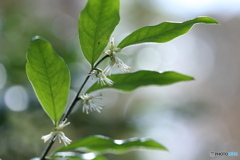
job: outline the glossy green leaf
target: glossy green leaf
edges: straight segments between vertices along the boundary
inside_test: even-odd
[[[167,150],[164,146],[153,140],[148,138],[133,138],[122,140],[115,140],[108,137],[97,135],[93,136],[91,136],[84,138],[72,143],[69,145],[65,147],[60,148],[57,152],[62,151],[75,150],[87,152],[94,152],[99,154],[108,153],[112,153],[119,154],[127,152],[134,149],[150,149],[163,150]]]
[[[80,43],[83,53],[85,57],[91,65],[93,67],[94,63],[97,61],[101,54],[104,50],[108,43],[108,40],[116,26],[119,22],[120,19],[119,14],[119,0],[88,0],[88,2],[86,6],[82,12],[81,12],[79,20],[79,33]]]
[[[50,157],[54,159],[61,158],[61,160],[65,160],[63,159],[68,160],[108,160],[104,157],[99,155],[97,155],[93,153],[86,153],[70,152],[56,152],[55,154]]]
[[[128,46],[131,45],[148,42],[152,42],[161,43],[167,42],[171,40],[188,32],[194,24],[200,23],[211,24],[217,24],[217,21],[209,17],[199,17],[194,19],[180,23],[168,22],[164,22],[159,24],[155,26],[147,26],[139,29],[135,31],[128,36],[126,38],[122,40],[118,46],[119,48],[123,48]]]
[[[39,37],[35,37],[31,43],[27,55],[27,60],[26,69],[27,75],[37,96],[38,99],[42,106],[44,110],[52,120],[55,126],[62,115],[67,103],[69,90],[70,86],[70,74],[67,66],[63,59],[58,56],[54,51],[50,43],[47,41]]]
[[[97,83],[90,87],[87,92],[90,92],[106,88],[112,88],[124,91],[131,91],[139,87],[151,85],[167,85],[178,82],[185,81],[193,80],[193,78],[182,74],[171,71],[161,73],[154,71],[141,70],[133,73],[118,74],[112,75],[109,78],[115,83],[111,86],[105,85],[100,85]]]

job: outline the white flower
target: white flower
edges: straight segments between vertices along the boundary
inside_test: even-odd
[[[55,129],[55,131],[54,131],[49,134],[42,136],[41,138],[44,142],[45,143],[52,138],[54,138],[53,140],[55,141],[57,138],[59,141],[60,144],[62,140],[65,146],[66,146],[72,142],[69,138],[65,136],[65,135],[61,130],[65,127],[71,123],[69,122],[66,123],[67,119],[66,119],[59,124],[61,125],[58,125]]]
[[[69,145],[72,141],[67,137],[65,135],[62,131],[58,131],[57,138],[59,139],[59,143],[61,143],[61,139],[62,140],[65,146]]]
[[[111,75],[111,73],[112,69],[115,64],[115,60],[114,62],[110,56],[110,58],[111,60],[109,64],[104,70],[105,71],[103,71],[105,75]]]
[[[50,132],[52,133],[42,136],[41,138],[44,142],[45,143],[56,135],[55,132]]]
[[[84,94],[83,94],[79,97],[82,99],[83,103],[83,112],[86,112],[87,115],[89,113],[89,109],[91,111],[96,111],[100,113],[103,108],[103,105],[98,104],[94,103],[93,99],[101,99],[102,94],[101,93],[94,95]]]
[[[110,75],[111,73],[112,68],[115,64],[124,72],[129,72],[130,68],[130,67],[123,62],[120,58],[118,58],[116,54],[118,54],[116,53],[121,51],[121,49],[119,48],[115,48],[114,41],[114,37],[112,36],[110,41],[110,45],[109,50],[105,51],[104,53],[110,56],[111,61],[110,61],[109,65],[105,68],[103,72],[107,75]]]
[[[109,86],[113,85],[114,82],[110,79],[106,77],[106,76],[102,70],[98,69],[93,71],[92,72],[91,74],[95,75],[98,80],[97,79],[98,83],[101,83],[99,84],[104,85],[108,84]]]
[[[66,146],[72,142],[69,138],[65,136],[65,134],[61,131],[54,131],[49,134],[41,137],[41,138],[44,142],[45,143],[49,140],[55,136],[56,136],[54,140],[54,142],[57,138],[58,139],[60,144],[63,140],[64,145]]]
[[[114,60],[117,66],[124,72],[129,72],[130,68],[129,66],[124,63],[121,59],[116,56],[114,58],[116,59]]]
[[[129,72],[129,71],[131,67],[130,67],[124,63],[121,59],[116,56],[116,54],[112,54],[112,56],[110,56],[111,61],[110,61],[109,65],[105,68],[103,72],[107,75],[111,75],[111,71],[114,65],[117,65],[122,71],[126,73]]]
[[[62,129],[70,124],[71,123],[66,121],[68,120],[66,119],[60,123],[61,124],[57,126],[56,129],[57,130],[62,130]],[[66,122],[67,122],[67,123],[66,124]]]

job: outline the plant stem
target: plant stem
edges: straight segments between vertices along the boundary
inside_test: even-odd
[[[60,120],[60,122],[64,121],[70,114],[72,110],[76,104],[80,99],[79,96],[82,91],[82,90],[89,79],[91,75],[89,74],[94,70],[95,70],[100,63],[104,60],[110,56],[108,55],[106,55],[100,59],[89,72],[89,73],[85,79],[79,90],[76,95],[72,103],[71,104],[63,114],[63,115]],[[45,160],[46,155],[47,155],[54,143],[56,138],[56,136],[54,136],[48,144],[42,154],[40,158],[40,160]]]

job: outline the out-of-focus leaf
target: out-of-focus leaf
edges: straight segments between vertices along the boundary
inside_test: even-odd
[[[119,14],[119,0],[88,0],[88,2],[86,6],[82,12],[81,13],[79,19],[79,33],[80,43],[83,53],[85,57],[91,65],[93,67],[94,64],[98,59],[108,43],[108,40],[116,26],[119,22],[120,19]]]
[[[215,20],[209,17],[199,17],[194,19],[180,23],[168,22],[164,22],[159,24],[155,26],[147,26],[139,29],[135,31],[128,36],[124,39],[122,40],[118,46],[119,48],[123,48],[128,46],[131,45],[148,42],[152,42],[161,43],[167,42],[171,40],[188,32],[194,24],[200,23],[211,24],[215,24],[219,23]]]
[[[59,158],[61,158],[61,160],[108,160],[104,157],[99,155],[97,155],[93,153],[86,153],[70,152],[57,152],[52,156],[50,157],[54,159]]]
[[[106,88],[111,88],[126,91],[131,91],[139,87],[151,85],[167,85],[178,82],[185,81],[193,80],[193,78],[189,76],[178,73],[171,71],[161,73],[154,71],[141,70],[133,73],[118,74],[112,75],[109,78],[115,83],[111,86],[105,85],[100,85],[96,83],[89,88],[87,92],[90,92]]]
[[[36,36],[31,43],[27,55],[27,60],[26,69],[27,75],[30,81],[39,101],[41,104],[44,110],[52,120],[55,126],[58,122],[58,121],[62,115],[64,110],[67,103],[69,90],[70,86],[70,74],[67,66],[63,59],[58,56],[54,51],[50,43],[47,41],[37,36]]]
[[[82,151],[87,152],[95,152],[99,154],[108,153],[120,154],[123,153],[136,149],[150,149],[163,150],[167,150],[164,146],[153,140],[148,138],[133,138],[122,140],[115,140],[108,137],[97,135],[93,136],[90,136],[79,140],[70,144],[70,145],[60,148],[57,152],[63,151],[74,150]]]

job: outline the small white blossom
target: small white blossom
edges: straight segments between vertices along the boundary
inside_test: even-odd
[[[59,124],[61,125],[58,125],[55,129],[55,131],[54,131],[49,134],[42,136],[41,138],[44,142],[45,143],[52,138],[55,137],[54,140],[54,142],[57,138],[59,141],[60,144],[62,140],[65,146],[66,146],[72,142],[69,138],[65,136],[65,135],[61,130],[65,127],[71,123],[69,122],[66,123],[67,119],[66,119]]]
[[[50,132],[52,133],[42,136],[41,138],[44,142],[45,143],[56,135],[55,132]]]
[[[118,67],[124,72],[129,72],[130,68],[129,66],[124,63],[121,59],[116,56],[113,58],[115,58],[115,62]]]
[[[115,64],[115,61],[111,59],[113,58],[110,57],[111,60],[108,66],[105,68],[103,72],[105,73],[103,74],[110,75],[111,75],[111,73],[112,69]]]
[[[89,113],[89,109],[91,111],[96,111],[100,113],[103,108],[103,105],[98,104],[94,103],[93,99],[101,99],[102,94],[101,93],[94,95],[84,94],[83,94],[79,97],[82,99],[83,103],[83,112],[86,112],[87,115]]]
[[[69,145],[72,141],[67,137],[65,135],[62,131],[58,131],[57,137],[59,140],[59,142],[60,144],[62,140],[65,146]]]
[[[62,129],[70,124],[71,123],[66,121],[68,120],[66,119],[60,123],[61,124],[57,126],[56,129],[57,130],[62,130]]]
[[[103,72],[99,69],[92,71],[93,72],[91,74],[95,75],[98,80],[97,79],[98,83],[101,83],[99,84],[104,85],[108,84],[109,86],[113,85],[114,82],[110,79],[108,78],[107,77],[104,72]]]
[[[119,48],[115,48],[114,41],[114,37],[112,36],[110,41],[110,45],[109,50],[105,51],[104,53],[110,56],[111,61],[110,61],[109,65],[105,68],[103,72],[107,75],[110,75],[111,73],[111,71],[113,67],[115,64],[124,72],[129,72],[130,68],[130,67],[123,62],[120,58],[118,58],[116,54],[118,54],[116,53],[121,51],[121,49]]]

